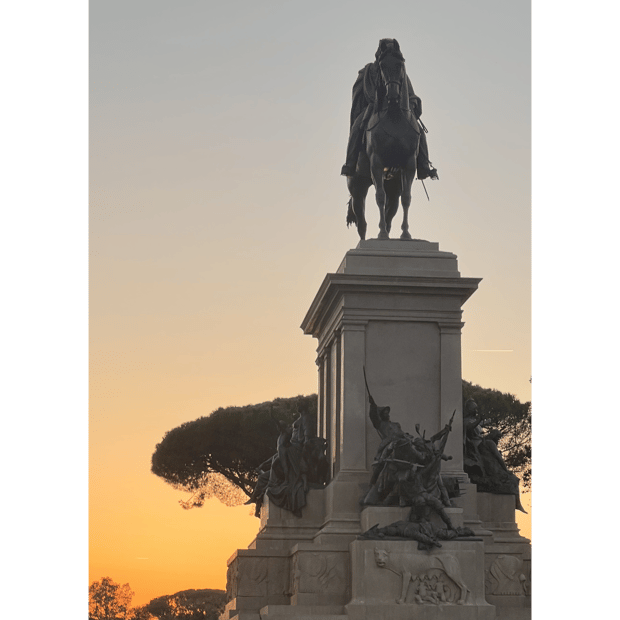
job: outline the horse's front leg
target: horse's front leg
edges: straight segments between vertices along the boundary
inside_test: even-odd
[[[380,219],[379,220],[379,230],[378,239],[389,239],[389,236],[386,225],[385,211],[386,199],[386,194],[383,183],[383,166],[376,156],[371,156],[371,174],[376,192],[376,201],[379,208]]]
[[[410,240],[412,238],[409,232],[408,213],[411,202],[411,189],[415,174],[416,166],[414,157],[413,162],[409,160],[407,167],[403,169],[401,173],[402,185],[401,203],[403,208],[403,218],[401,239],[406,239]]]
[[[384,187],[386,194],[385,216],[386,220],[386,226],[388,234],[390,233],[392,221],[397,211],[399,203],[401,191],[401,183],[400,176],[384,181]]]

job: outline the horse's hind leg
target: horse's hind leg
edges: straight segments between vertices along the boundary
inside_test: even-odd
[[[349,206],[349,214],[347,218],[347,223],[351,223],[351,211],[352,211],[359,235],[361,240],[365,239],[367,224],[365,218],[365,201],[368,189],[372,183],[369,178],[358,176],[347,177],[347,185],[351,196],[351,200]]]

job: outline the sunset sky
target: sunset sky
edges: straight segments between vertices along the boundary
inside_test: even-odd
[[[416,183],[410,219],[413,236],[441,243],[439,248],[457,253],[462,275],[484,278],[479,290],[465,306],[463,338],[463,378],[530,399],[530,14],[525,2],[390,3],[390,11],[377,11],[374,2],[296,2],[93,2],[90,15],[90,579],[108,575],[135,588],[135,603],[186,588],[225,587],[226,561],[237,547],[247,547],[259,526],[249,507],[227,508],[213,498],[203,508],[183,511],[177,501],[185,497],[149,472],[151,454],[167,430],[224,407],[316,392],[315,342],[298,328],[326,272],[335,271],[347,250],[357,245],[357,232],[345,226],[347,190],[339,171],[344,162],[352,88],[358,70],[373,59],[380,37],[398,38],[411,81],[422,100],[431,158],[439,170],[440,181],[427,183],[431,202]],[[367,208],[371,236],[376,236],[378,213],[372,197]]]

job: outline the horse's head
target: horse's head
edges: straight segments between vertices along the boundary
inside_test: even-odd
[[[401,53],[389,48],[380,55],[378,61],[381,78],[381,87],[389,105],[397,104],[400,100],[403,82],[406,74],[405,69],[404,60]]]

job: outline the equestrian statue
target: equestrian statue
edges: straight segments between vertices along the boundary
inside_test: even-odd
[[[411,186],[416,175],[421,180],[427,178],[438,179],[438,173],[429,160],[425,134],[427,130],[420,119],[422,111],[421,100],[415,94],[405,70],[404,61],[398,42],[394,39],[382,39],[375,55],[376,61],[367,65],[360,71],[353,87],[353,96],[346,161],[340,174],[346,176],[350,197],[347,216],[347,225],[355,223],[361,240],[365,239],[367,227],[365,216],[365,200],[370,185],[374,184],[380,215],[378,239],[388,239],[392,220],[401,201],[403,209],[403,218],[401,239],[411,239],[408,222],[408,211],[411,201]]]

